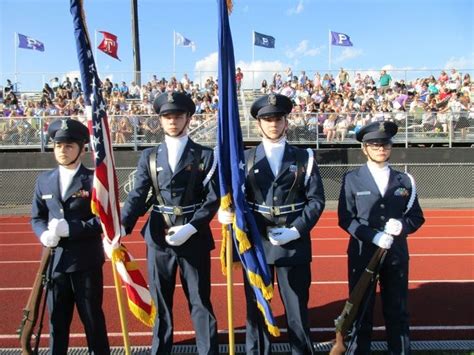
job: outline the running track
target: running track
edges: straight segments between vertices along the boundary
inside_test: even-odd
[[[426,223],[417,233],[410,236],[409,241],[411,255],[410,266],[410,305],[412,336],[413,340],[473,340],[474,334],[474,209],[457,210],[425,210]],[[0,278],[0,348],[19,348],[18,338],[16,334],[39,262],[41,247],[32,232],[27,216],[1,216],[0,221],[0,262],[2,271]],[[336,211],[326,211],[311,234],[313,251],[311,295],[309,305],[312,337],[315,342],[328,341],[333,338],[333,319],[339,315],[347,296],[346,257],[347,236],[337,225]],[[217,221],[213,221],[212,225],[217,247],[212,254],[212,300],[217,317],[221,343],[228,343],[227,328],[226,279],[221,273],[219,254],[221,242],[220,227]],[[105,277],[105,309],[110,342],[114,346],[122,346],[122,342],[110,261],[104,265]],[[194,334],[182,288],[178,286],[175,297],[175,343],[193,343]],[[242,342],[245,320],[245,303],[240,270],[234,273],[234,324],[237,344]],[[139,231],[145,220],[141,219],[131,237],[127,237],[124,242],[138,262],[142,271],[146,276],[145,249]],[[151,331],[127,314],[131,346],[148,346],[151,342]],[[282,336],[275,342],[287,342],[283,309],[278,294],[272,302],[274,313],[282,330]],[[75,315],[71,333],[71,346],[85,346],[85,337],[80,323]],[[379,311],[376,315],[374,339],[383,339],[383,322]],[[43,335],[41,346],[47,346],[47,335]],[[46,323],[42,334],[48,334],[48,328]]]

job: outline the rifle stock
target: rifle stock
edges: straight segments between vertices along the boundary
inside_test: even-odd
[[[18,330],[22,352],[22,355],[30,355],[33,353],[31,345],[31,338],[37,321],[39,308],[43,293],[43,286],[47,268],[48,268],[51,252],[51,248],[43,248],[43,251],[39,267],[35,278],[34,283],[25,308],[23,310],[23,317],[20,326]]]
[[[372,280],[376,268],[388,250],[382,248],[378,248],[372,257],[369,263],[355,286],[349,296],[349,298],[346,302],[342,311],[335,321],[336,335],[336,340],[330,352],[330,355],[339,355],[344,353],[346,349],[344,342],[344,340],[352,326],[358,313],[361,302]]]

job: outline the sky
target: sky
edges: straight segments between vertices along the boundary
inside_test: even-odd
[[[270,78],[275,71],[282,73],[290,66],[296,76],[303,70],[311,76],[317,71],[324,73],[331,67],[335,74],[342,66],[351,73],[362,70],[376,75],[381,69],[388,69],[394,77],[416,70],[416,75],[431,74],[438,76],[440,69],[456,68],[474,74],[474,0],[234,0],[234,8],[230,18],[236,63],[244,72],[244,87],[258,83],[263,77]],[[31,90],[34,86],[40,90],[42,83],[58,75],[61,81],[65,75],[77,76],[78,65],[71,17],[68,0],[0,0],[0,86],[9,78],[14,81],[14,72],[22,90]],[[179,80],[186,73],[197,82],[217,72],[217,0],[138,0],[138,4],[142,82],[148,81],[152,75],[169,78],[174,72]],[[98,45],[103,37],[95,31],[106,31],[117,35],[119,61],[99,51],[95,57],[101,78],[108,77],[115,81],[131,81],[133,76],[133,60],[130,0],[83,0],[90,40]],[[44,42],[45,52],[16,48],[14,44],[15,33],[20,33]],[[329,46],[329,30],[348,34],[353,42],[353,47]],[[273,36],[275,40],[275,49],[252,46],[253,31]],[[174,31],[193,41],[196,46],[195,51],[188,47],[175,47],[173,40]],[[260,72],[257,76],[251,75],[252,70]]]

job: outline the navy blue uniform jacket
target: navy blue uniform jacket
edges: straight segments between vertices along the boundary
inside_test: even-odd
[[[208,251],[214,249],[214,242],[209,225],[219,206],[218,194],[217,173],[214,173],[210,181],[203,186],[203,182],[212,167],[213,159],[213,152],[210,148],[202,147],[199,166],[195,181],[190,181],[191,172],[194,156],[194,150],[200,146],[189,139],[173,174],[168,163],[167,147],[165,143],[160,144],[157,148],[149,148],[143,151],[139,161],[135,177],[134,189],[129,193],[125,204],[122,210],[122,223],[129,234],[133,228],[137,220],[143,213],[143,209],[149,192],[153,187],[150,169],[149,158],[152,151],[158,149],[156,166],[158,171],[158,185],[165,204],[169,206],[182,206],[182,200],[187,188],[193,188],[192,198],[186,205],[202,203],[201,207],[193,213],[184,215],[184,220],[176,224],[183,224],[190,223],[197,229],[196,233],[189,238],[187,242],[180,246],[170,246],[165,239],[165,230],[172,226],[167,226],[163,215],[155,210],[151,211],[148,219],[141,231],[148,245],[159,250],[167,250],[172,249],[179,255],[201,255],[200,251]],[[176,216],[170,215],[172,224],[176,223]]]
[[[93,181],[93,171],[81,165],[66,192],[64,201],[61,197],[59,183],[59,168],[42,173],[37,179],[32,204],[32,217],[31,221],[34,232],[38,238],[48,227],[48,222],[54,218],[65,218],[69,226],[69,237],[61,238],[56,250],[53,267],[55,272],[75,272],[103,265],[104,255],[101,235],[102,231],[99,220],[91,211],[91,197]]]
[[[390,175],[386,193],[382,197],[374,180],[366,164],[365,165],[346,174],[343,183],[340,195],[338,208],[339,226],[356,238],[350,238],[347,255],[361,258],[361,262],[367,264],[377,247],[371,242],[376,233],[384,230],[385,223],[391,218],[401,220],[403,227],[402,232],[399,236],[395,236],[392,247],[388,251],[385,263],[395,264],[406,263],[409,257],[407,241],[407,235],[416,231],[424,222],[423,214],[417,197],[412,207],[408,212],[404,214],[412,192],[412,186],[409,177],[405,174],[390,168]]]
[[[325,206],[325,199],[323,185],[316,162],[314,161],[313,168],[308,183],[304,187],[304,182],[299,186],[293,203],[304,202],[303,210],[285,215],[288,216],[284,223],[287,228],[295,227],[300,232],[300,238],[281,246],[275,246],[270,243],[265,229],[277,225],[266,219],[260,212],[254,212],[257,224],[260,231],[267,263],[282,266],[310,263],[312,256],[310,232],[320,218]],[[249,203],[255,202],[261,205],[272,206],[279,206],[286,205],[285,201],[295,180],[297,163],[296,152],[299,148],[286,144],[278,176],[274,176],[267,158],[262,143],[257,148],[253,169],[255,174],[256,184],[260,190],[265,201],[257,201],[248,177],[246,181],[246,189],[247,199]],[[302,174],[306,174],[308,152],[304,151],[305,161],[305,169]],[[245,154],[248,165],[250,150],[246,150]]]

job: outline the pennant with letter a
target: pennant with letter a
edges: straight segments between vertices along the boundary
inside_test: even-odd
[[[98,32],[103,34],[103,38],[102,41],[97,48],[110,56],[119,60],[117,53],[118,51],[118,45],[117,36],[108,32],[104,31],[100,31]]]
[[[70,8],[73,19],[76,44],[85,102],[86,112],[93,151],[93,160],[95,164],[95,170],[92,193],[92,210],[100,219],[104,235],[104,248],[107,254],[114,264],[125,286],[129,307],[131,311],[140,321],[149,326],[153,325],[156,314],[156,309],[151,297],[147,284],[133,258],[125,247],[120,243],[121,231],[119,204],[118,183],[115,170],[114,159],[106,110],[106,105],[100,89],[101,85],[94,59],[86,26],[82,4],[82,0],[70,0]]]
[[[232,208],[236,214],[230,231],[227,225],[223,225],[222,232],[223,239],[221,253],[221,261],[225,272],[226,253],[233,252],[226,249],[226,242],[231,232],[235,247],[249,283],[252,287],[256,298],[257,306],[261,312],[270,334],[278,336],[280,332],[272,313],[270,301],[273,296],[273,284],[264,253],[261,238],[253,215],[245,199],[244,189],[245,185],[245,168],[244,148],[240,123],[235,76],[235,63],[232,38],[229,22],[226,0],[218,0],[219,5],[218,20],[218,63],[219,97],[217,145],[221,201],[220,205],[222,209]]]

